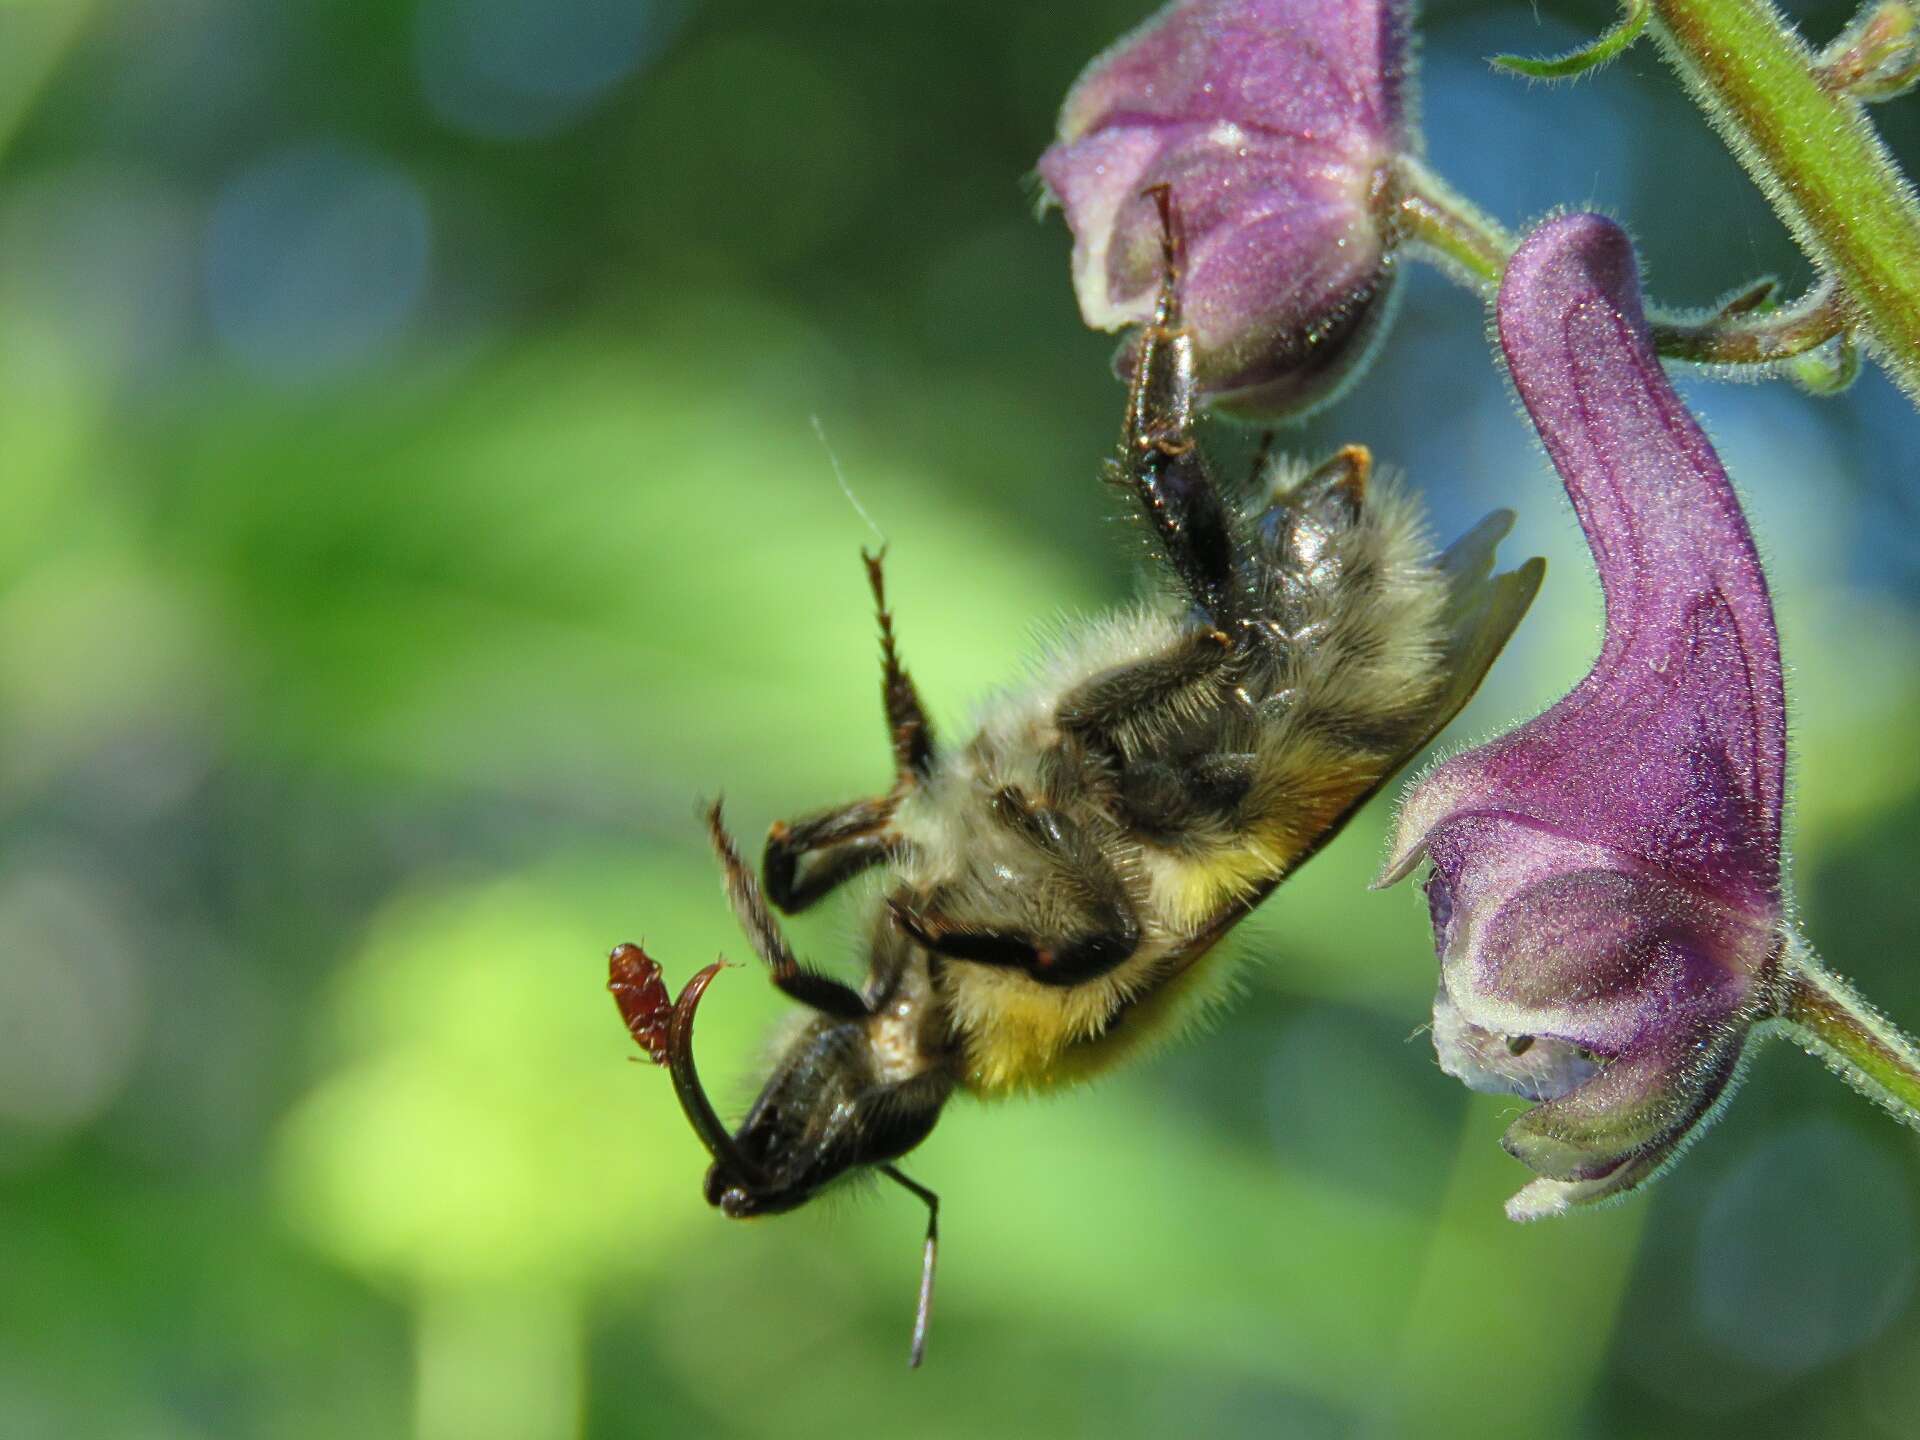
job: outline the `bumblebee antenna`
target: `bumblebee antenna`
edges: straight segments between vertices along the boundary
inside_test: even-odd
[[[936,1193],[912,1180],[890,1163],[878,1166],[880,1172],[919,1198],[928,1208],[928,1223],[924,1241],[922,1274],[913,1329],[909,1361],[909,1368],[918,1368],[922,1365],[930,1320],[937,1254],[939,1198]]]

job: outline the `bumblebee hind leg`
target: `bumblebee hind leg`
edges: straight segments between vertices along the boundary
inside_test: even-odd
[[[1138,334],[1120,451],[1108,469],[1109,480],[1132,492],[1166,561],[1195,601],[1220,630],[1232,633],[1246,608],[1243,582],[1245,551],[1232,510],[1221,498],[1193,431],[1199,401],[1193,332],[1183,322],[1178,295],[1182,249],[1168,188],[1160,185],[1150,191],[1159,208],[1163,235],[1164,274],[1154,315]]]
[[[1291,647],[1312,646],[1322,637],[1310,616],[1328,610],[1324,597],[1343,584],[1353,585],[1359,577],[1348,573],[1337,539],[1362,524],[1373,457],[1365,446],[1349,444],[1293,485],[1276,486],[1266,510],[1255,523],[1266,573],[1267,622],[1278,640]]]

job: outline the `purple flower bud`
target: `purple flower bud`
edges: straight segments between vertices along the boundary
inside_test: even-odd
[[[1551,710],[1490,744],[1448,760],[1406,797],[1383,885],[1432,859],[1428,888],[1442,970],[1433,1031],[1442,1067],[1476,1089],[1517,1093],[1539,1102],[1507,1130],[1505,1147],[1542,1176],[1509,1201],[1508,1215],[1525,1220],[1618,1195],[1652,1177],[1678,1153],[1728,1093],[1755,1022],[1771,1014],[1787,941],[1780,881],[1786,724],[1778,639],[1765,579],[1742,511],[1720,462],[1664,374],[1649,339],[1631,244],[1617,225],[1597,215],[1568,215],[1539,227],[1511,260],[1498,299],[1498,335],[1519,394],[1566,486],[1600,573],[1606,608],[1605,642],[1593,671]]]
[[[1403,146],[1404,17],[1399,0],[1188,0],[1172,4],[1095,60],[1071,90],[1038,171],[1074,234],[1073,277],[1082,315],[1090,327],[1112,331],[1149,318],[1162,268],[1161,230],[1148,187],[1169,186],[1187,252],[1180,299],[1196,338],[1199,380],[1215,406],[1251,418],[1299,414],[1333,398],[1385,328],[1394,275],[1381,208],[1388,165]]]

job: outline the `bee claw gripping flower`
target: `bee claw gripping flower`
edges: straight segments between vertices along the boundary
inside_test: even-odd
[[[1505,1147],[1541,1176],[1509,1201],[1508,1214],[1524,1220],[1621,1194],[1651,1177],[1676,1155],[1729,1092],[1755,1024],[1776,1016],[1790,949],[1780,881],[1786,719],[1777,633],[1765,579],[1737,498],[1711,446],[1668,382],[1650,343],[1630,241],[1614,223],[1596,215],[1567,215],[1538,228],[1513,258],[1498,296],[1498,334],[1513,381],[1571,498],[1599,569],[1607,617],[1602,652],[1590,675],[1549,711],[1488,745],[1455,757],[1426,776],[1405,799],[1383,885],[1432,860],[1428,891],[1442,974],[1433,1030],[1442,1067],[1476,1089],[1517,1093],[1539,1102],[1506,1132]]]
[[[1382,208],[1386,169],[1404,144],[1405,23],[1399,0],[1183,0],[1170,5],[1096,59],[1071,89],[1060,115],[1057,140],[1039,160],[1038,172],[1074,232],[1073,280],[1084,319],[1094,329],[1113,330],[1150,319],[1160,277],[1161,231],[1149,189],[1166,186],[1185,233],[1186,267],[1180,294],[1196,339],[1199,381],[1216,407],[1251,419],[1296,415],[1334,398],[1385,328],[1394,275]]]

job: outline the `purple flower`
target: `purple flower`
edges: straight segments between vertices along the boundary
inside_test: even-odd
[[[1388,165],[1403,147],[1405,24],[1399,0],[1190,0],[1169,6],[1094,61],[1067,95],[1055,142],[1039,160],[1039,173],[1074,233],[1073,277],[1083,317],[1094,329],[1115,330],[1150,318],[1162,264],[1161,230],[1149,187],[1168,186],[1187,250],[1180,300],[1197,340],[1199,381],[1217,407],[1249,417],[1299,414],[1334,397],[1385,327],[1394,276],[1382,211]]]
[[[1540,1102],[1512,1123],[1502,1143],[1541,1176],[1510,1200],[1508,1215],[1525,1220],[1623,1194],[1668,1164],[1729,1093],[1756,1022],[1775,1015],[1788,944],[1780,880],[1786,724],[1778,641],[1767,585],[1737,498],[1716,455],[1670,385],[1650,344],[1631,244],[1617,225],[1597,215],[1568,215],[1539,227],[1512,258],[1498,297],[1498,335],[1515,385],[1571,498],[1599,570],[1607,610],[1604,643],[1593,672],[1551,710],[1499,739],[1438,766],[1406,798],[1383,885],[1432,860],[1428,891],[1442,970],[1433,1033],[1442,1067],[1475,1089],[1516,1093]]]

